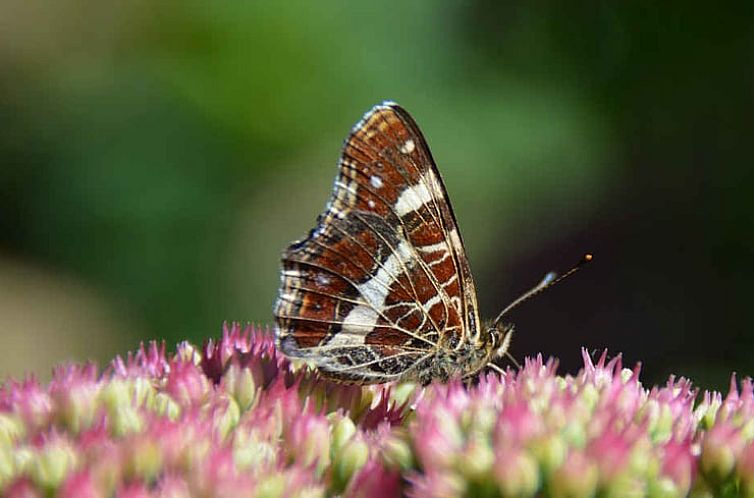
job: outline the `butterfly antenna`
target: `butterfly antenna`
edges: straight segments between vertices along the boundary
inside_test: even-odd
[[[492,324],[497,325],[504,316],[519,305],[545,290],[559,283],[576,272],[586,264],[592,261],[593,255],[588,253],[583,256],[579,262],[566,272],[559,276],[553,272],[548,273],[539,283],[516,299],[501,311]]]

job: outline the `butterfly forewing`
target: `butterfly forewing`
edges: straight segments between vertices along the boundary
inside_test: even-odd
[[[375,107],[355,126],[344,145],[331,199],[307,238],[290,246],[284,253],[280,292],[275,307],[278,345],[287,355],[312,360],[325,375],[345,381],[375,383],[418,375],[415,368],[441,348],[453,348],[467,335],[479,332],[476,296],[467,259],[445,189],[422,134],[408,113],[395,104],[387,103]]]

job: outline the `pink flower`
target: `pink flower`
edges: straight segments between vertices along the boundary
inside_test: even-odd
[[[729,393],[697,393],[689,380],[671,377],[667,383],[647,389],[639,382],[640,368],[623,369],[620,356],[593,359],[583,351],[584,367],[577,375],[557,375],[557,360],[526,359],[520,371],[508,370],[504,376],[490,372],[469,383],[454,382],[420,387],[408,382],[379,386],[338,385],[278,354],[268,332],[235,324],[224,327],[221,339],[208,341],[200,348],[184,342],[170,355],[163,344],[152,342],[115,361],[101,374],[93,364],[57,367],[47,386],[32,378],[6,381],[0,389],[0,495],[13,497],[60,496],[186,497],[287,496],[451,496],[477,494],[563,497],[660,493],[681,496],[700,488],[715,496],[732,489],[754,494],[754,387],[748,378],[738,385],[733,376]]]
[[[206,400],[209,395],[210,383],[208,379],[196,364],[188,361],[178,361],[171,364],[171,369],[167,377],[167,381],[165,389],[168,394],[181,405],[188,405],[201,403]]]
[[[749,442],[742,450],[737,463],[737,467],[736,471],[741,483],[741,494],[745,496],[750,496],[754,495],[754,442]]]
[[[702,452],[700,461],[701,469],[713,482],[721,482],[725,480],[731,475],[746,442],[738,427],[728,421],[723,421],[710,429],[704,436],[702,444]]]
[[[312,415],[305,413],[291,421],[285,443],[289,459],[296,462],[305,467],[312,467],[316,469],[316,474],[320,475],[330,464],[330,427],[326,418],[322,416]]]
[[[467,495],[468,487],[468,483],[461,477],[452,473],[445,473],[433,470],[421,474],[417,474],[409,476],[411,487],[407,495],[413,498],[449,498]]]
[[[498,447],[521,446],[543,434],[545,430],[543,418],[533,413],[525,400],[508,405],[504,406],[500,412],[495,430],[495,443]]]
[[[696,464],[690,439],[682,442],[670,441],[662,446],[662,474],[670,478],[674,483],[681,496],[687,494],[690,489],[691,484],[696,476]]]
[[[166,346],[164,342],[158,343],[153,341],[146,347],[142,344],[135,354],[129,352],[125,360],[119,356],[114,359],[110,367],[116,375],[121,377],[144,376],[156,378],[162,377],[169,368],[168,360],[166,356]]]
[[[59,495],[62,498],[96,498],[100,496],[100,492],[90,472],[84,471],[70,474],[60,488]]]
[[[503,496],[534,496],[541,485],[539,467],[535,458],[523,450],[514,448],[508,449],[499,448],[496,454],[494,469],[494,478],[500,491]]]
[[[396,471],[392,470],[388,470],[379,462],[375,460],[368,461],[353,479],[345,493],[345,496],[357,498],[369,498],[394,497],[401,496],[402,492],[401,475]]]
[[[0,392],[0,406],[3,411],[11,412],[17,415],[25,422],[27,429],[31,432],[47,429],[54,416],[54,404],[49,393],[33,376],[21,382],[10,380]]]
[[[574,450],[564,460],[561,466],[554,470],[550,476],[549,487],[554,497],[585,497],[594,496],[598,485],[599,475],[598,467],[594,460],[587,457],[582,451]]]

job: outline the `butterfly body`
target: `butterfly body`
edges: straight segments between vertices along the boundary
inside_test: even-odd
[[[480,322],[475,287],[461,238],[442,180],[423,136],[413,118],[397,104],[386,102],[371,109],[351,132],[344,144],[331,200],[306,238],[291,245],[282,255],[281,287],[274,307],[277,347],[289,357],[309,360],[323,375],[343,382],[376,383],[407,379],[425,382],[471,377],[507,350],[513,327],[493,325],[485,328]]]
[[[455,345],[439,345],[434,354],[415,366],[415,374],[409,377],[425,385],[434,380],[443,382],[453,379],[465,379],[475,375],[498,357],[503,355],[507,351],[513,328],[507,324],[503,329],[489,328],[476,340],[471,339],[462,341]]]

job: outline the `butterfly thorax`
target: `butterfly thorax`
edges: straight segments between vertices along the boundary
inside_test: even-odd
[[[492,324],[484,328],[485,332],[460,341],[455,344],[440,344],[434,355],[416,365],[416,378],[424,385],[428,384],[434,380],[445,382],[451,379],[465,379],[473,376],[507,352],[513,331],[513,325],[507,324],[497,326]]]

